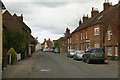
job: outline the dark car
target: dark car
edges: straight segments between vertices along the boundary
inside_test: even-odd
[[[98,61],[102,63],[104,63],[106,58],[105,56],[105,52],[104,51],[102,48],[91,48],[87,50],[83,56],[82,61],[84,62],[91,63],[93,61]]]

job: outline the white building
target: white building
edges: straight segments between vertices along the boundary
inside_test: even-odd
[[[38,43],[35,48],[36,51],[38,51],[42,49],[42,47],[40,43]]]

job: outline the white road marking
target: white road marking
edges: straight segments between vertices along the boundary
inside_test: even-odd
[[[51,71],[48,69],[43,69],[40,71],[45,72]]]

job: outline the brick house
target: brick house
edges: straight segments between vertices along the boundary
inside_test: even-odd
[[[41,45],[43,50],[44,49],[52,49],[53,45],[52,40],[51,42],[50,37],[48,40],[44,39],[44,41]]]
[[[83,19],[83,22],[79,21],[79,26],[71,33],[71,37],[67,39],[70,39],[71,38],[72,49],[81,50],[85,50],[89,48],[90,47],[101,47],[105,49],[106,55],[111,56],[117,56],[118,54],[118,41],[119,43],[118,34],[118,10],[119,12],[118,8],[120,3],[113,6],[114,5],[110,5],[112,4],[108,2],[105,2],[103,5],[104,10],[100,12],[99,13],[98,9],[93,7],[91,12],[91,16],[89,19],[88,15],[84,15],[82,19]],[[109,55],[110,54],[112,55]]]
[[[10,13],[7,9],[2,15],[3,16],[2,20],[3,18],[3,30],[7,30],[11,32],[15,32],[22,33],[24,32],[28,34],[28,39],[27,37],[28,41],[28,47],[26,48],[28,48],[23,56],[25,58],[29,56],[29,44],[31,44],[31,30],[23,21],[23,17],[22,13],[21,16],[17,16],[16,14],[12,15]],[[7,66],[7,62],[8,60],[7,59],[7,55],[6,54],[8,50],[4,48],[3,49],[3,57],[4,59],[3,63],[5,66],[6,67]]]

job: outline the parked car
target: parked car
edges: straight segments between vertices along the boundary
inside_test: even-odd
[[[57,48],[55,48],[54,51],[54,53],[60,53],[59,49]]]
[[[92,48],[88,49],[85,53],[86,54],[83,54],[82,62],[83,61],[84,62],[91,63],[93,61],[98,61],[102,63],[104,63],[106,58],[105,57],[105,53],[103,49],[101,48]]]
[[[48,52],[48,50],[49,49],[45,48],[44,47],[43,52]]]
[[[67,54],[67,57],[73,58],[74,56],[75,53],[76,55],[76,51],[74,50],[69,50]]]
[[[83,56],[83,54],[86,52],[82,51],[76,51],[76,55],[75,53],[73,58],[75,59],[73,60],[82,60]]]

